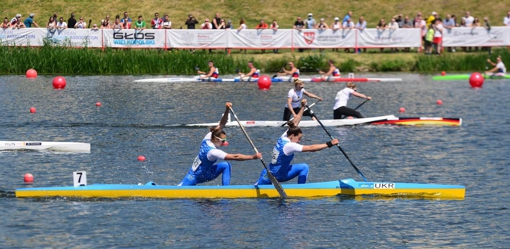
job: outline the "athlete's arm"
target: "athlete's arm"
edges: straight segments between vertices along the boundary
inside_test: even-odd
[[[250,155],[240,154],[226,154],[224,160],[234,160],[238,161],[251,160],[258,159],[262,158],[262,154],[261,153],[257,153],[257,154]]]
[[[310,145],[304,145],[302,149],[302,152],[313,152],[321,150],[338,144],[338,140],[336,139],[332,139],[334,140],[329,141],[326,143]]]

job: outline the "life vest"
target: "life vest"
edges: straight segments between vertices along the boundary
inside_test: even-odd
[[[299,78],[300,73],[298,68],[292,75],[293,78]]]
[[[258,69],[252,74],[251,78],[259,78],[260,69],[259,71]]]
[[[215,69],[211,77],[216,78],[220,77],[219,76],[219,73],[218,68],[215,68]]]
[[[334,68],[336,69],[332,72],[332,76],[340,76],[340,70],[338,68]]]

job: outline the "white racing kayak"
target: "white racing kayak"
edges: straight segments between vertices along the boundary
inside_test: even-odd
[[[160,78],[144,79],[136,80],[133,82],[142,83],[174,83],[197,82],[257,82],[259,79],[252,79],[248,81],[243,81],[238,77],[227,79],[219,78],[208,80],[210,79],[201,79],[197,76],[193,77],[187,78]],[[304,82],[313,82],[317,83],[322,82],[338,83],[347,82],[399,82],[403,80],[400,78],[356,78],[350,77],[346,78],[342,77],[333,77],[329,81],[325,81],[320,78],[299,78]],[[294,79],[291,77],[281,77],[271,78],[271,82],[275,83],[280,82],[290,82]]]
[[[51,142],[29,141],[0,141],[0,151],[13,150],[27,150],[44,151],[67,152],[81,152],[90,153],[90,143],[66,142]]]
[[[366,118],[352,119],[343,119],[323,120],[320,121],[326,126],[334,127],[335,126],[347,126],[364,124],[368,124],[379,121],[384,121],[390,119],[396,119],[397,117],[393,115],[385,115],[387,116],[382,116]],[[287,122],[285,121],[240,121],[241,124],[246,127],[277,127],[281,126]],[[320,126],[319,122],[312,120],[303,120],[299,122],[299,127],[313,127]],[[205,123],[191,124],[187,124],[184,126],[197,127],[209,127],[218,125],[218,121],[214,123]],[[237,127],[240,125],[235,121],[231,121],[229,116],[229,120],[225,126],[230,127]]]

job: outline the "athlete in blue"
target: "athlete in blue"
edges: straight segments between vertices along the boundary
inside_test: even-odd
[[[230,184],[231,172],[231,164],[225,161],[218,163],[216,163],[218,159],[223,160],[235,160],[239,161],[257,159],[262,158],[261,152],[253,155],[235,154],[229,154],[217,148],[227,145],[226,133],[223,130],[228,119],[229,109],[232,105],[230,102],[227,102],[225,111],[222,118],[217,126],[211,128],[209,133],[204,138],[201,143],[200,149],[198,155],[195,159],[190,169],[182,181],[178,186],[192,186],[213,180],[222,174],[222,185],[226,186]]]
[[[301,108],[299,112],[293,120],[288,122],[289,128],[278,140],[273,149],[272,158],[269,168],[271,172],[279,182],[286,182],[298,176],[298,184],[302,184],[306,183],[309,170],[309,166],[305,163],[291,164],[295,152],[314,152],[337,145],[339,140],[335,139],[322,144],[304,145],[299,144],[303,134],[302,130],[297,126],[301,119],[306,104],[306,100],[301,100]],[[271,182],[267,175],[267,171],[265,169],[261,172],[260,177],[255,185],[266,185],[271,184]]]

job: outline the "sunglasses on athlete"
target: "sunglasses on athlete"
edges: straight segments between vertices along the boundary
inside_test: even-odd
[[[227,138],[222,138],[215,136],[215,138],[219,140],[223,143],[227,142]]]

